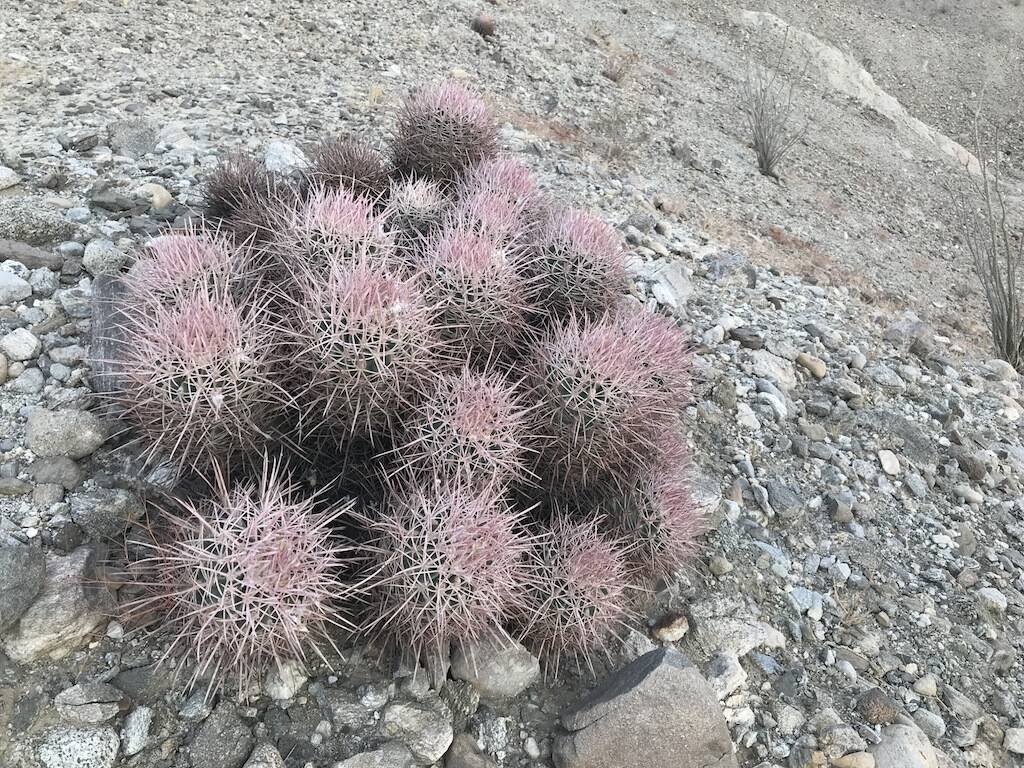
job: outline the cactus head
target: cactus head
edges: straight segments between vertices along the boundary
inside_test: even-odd
[[[540,540],[536,555],[536,566],[529,590],[530,607],[523,624],[522,641],[544,658],[547,669],[557,675],[559,662],[568,657],[592,670],[595,656],[608,654],[613,642],[632,617],[630,569],[620,544],[602,535],[596,518],[577,521],[557,517]]]
[[[508,617],[526,610],[522,586],[531,577],[525,560],[532,541],[522,533],[520,515],[512,511],[494,486],[476,487],[457,482],[429,482],[424,486],[409,485],[399,492],[376,519],[367,522],[376,534],[375,549],[380,559],[370,592],[378,618],[369,630],[407,650],[411,648],[417,660],[426,656],[446,659],[451,642],[471,640],[495,632],[501,633]]]
[[[497,123],[484,102],[461,86],[451,81],[439,84],[425,86],[414,91],[405,102],[399,116],[397,135],[393,150],[395,167],[402,176],[416,176],[433,180],[446,187],[458,182],[467,171],[482,161],[495,156],[497,149]]]
[[[314,188],[344,189],[375,204],[380,203],[386,198],[390,184],[389,170],[383,155],[378,151],[364,142],[354,139],[330,138],[321,142],[314,153],[310,167],[306,172],[306,177]]]
[[[223,232],[231,236],[239,244],[249,245],[265,241],[273,232],[276,216],[298,203],[298,191],[288,180],[267,170],[261,162],[251,155],[239,152],[223,158],[206,180],[202,188],[204,218]]]
[[[346,188],[325,188],[313,189],[304,204],[289,213],[282,221],[273,251],[286,272],[300,271],[306,266],[321,267],[333,260],[358,261],[370,258],[386,260],[395,257],[394,239],[385,231],[382,217],[375,212],[372,202],[365,197],[356,196]]]
[[[617,309],[615,316],[616,323],[638,352],[637,363],[645,372],[653,389],[661,395],[666,407],[677,412],[682,408],[690,394],[690,352],[686,336],[672,318],[650,312],[634,303],[629,303],[623,301]]]
[[[354,557],[349,548],[332,536],[332,525],[348,509],[340,504],[323,510],[275,467],[266,463],[258,479],[230,486],[220,470],[215,473],[211,497],[198,502],[179,500],[179,510],[162,512],[158,527],[139,543],[147,556],[132,565],[145,594],[124,607],[128,619],[155,619],[171,632],[172,642],[167,655],[182,653],[193,671],[191,684],[211,676],[219,686],[226,674],[237,678],[242,691],[258,681],[269,667],[288,659],[303,660],[311,647],[319,655],[318,642],[330,642],[326,630],[332,625],[354,629],[345,618],[346,603],[356,596],[356,590],[339,576]]]
[[[438,377],[435,388],[417,403],[407,427],[407,439],[395,452],[403,467],[422,477],[460,478],[469,484],[488,482],[506,483],[523,481],[527,474],[525,448],[528,414],[518,390],[498,372],[476,372],[466,368],[462,372],[442,374]]]
[[[540,226],[534,244],[537,252],[534,266],[537,271],[534,300],[543,313],[555,319],[563,319],[571,315],[593,317],[613,306],[628,289],[624,247],[618,233],[604,222],[588,213],[573,209],[551,212]]]
[[[551,330],[538,344],[532,373],[540,405],[537,413],[543,420],[540,431],[551,439],[540,451],[540,472],[555,490],[574,492],[599,488],[622,494],[656,451],[658,437],[667,414],[643,369],[637,365],[637,350],[616,326],[612,318],[578,321],[571,317],[565,326]]]
[[[377,430],[391,428],[394,415],[425,389],[440,365],[436,313],[419,292],[417,277],[409,277],[389,262],[366,258],[355,260],[332,258],[323,269],[300,272],[296,280],[297,292],[290,313],[293,317],[291,332],[296,365],[307,385],[299,401],[304,413],[303,434],[317,434],[324,427],[352,434],[372,437]]]
[[[181,294],[172,305],[153,305],[148,313],[134,318],[125,327],[125,339],[117,363],[123,388],[119,395],[126,419],[139,433],[149,457],[162,455],[180,466],[201,469],[216,461],[259,449],[269,438],[284,397],[273,380],[279,351],[277,334],[268,320],[267,302],[253,296],[251,303],[241,304],[225,290],[200,288]]]
[[[214,290],[245,278],[247,269],[240,253],[227,238],[194,228],[190,228],[182,232],[163,234],[147,242],[138,258],[123,278],[127,300],[135,312],[144,312],[146,307],[152,304],[168,304],[198,288]]]
[[[436,234],[427,245],[423,264],[428,275],[426,291],[438,307],[444,322],[446,335],[455,351],[464,359],[486,361],[518,338],[525,326],[525,287],[522,263],[522,251],[499,240],[455,226],[448,226]]]
[[[533,203],[539,194],[536,183],[529,169],[517,160],[507,156],[496,156],[484,160],[470,170],[463,181],[464,193],[487,192],[501,195],[510,201],[525,204]]]
[[[442,222],[449,201],[438,183],[422,179],[410,179],[402,181],[393,181],[389,200],[383,214],[387,229],[391,232],[408,262],[413,265],[419,260],[423,247],[429,236]]]

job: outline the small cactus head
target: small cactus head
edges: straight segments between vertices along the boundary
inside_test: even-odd
[[[497,150],[497,123],[485,103],[460,85],[450,81],[440,84],[425,86],[414,91],[405,102],[399,115],[397,135],[393,150],[395,167],[402,176],[417,176],[433,180],[444,186],[455,185],[470,168],[495,155]]]
[[[424,244],[431,233],[441,224],[449,201],[440,185],[432,181],[416,178],[392,182],[390,197],[383,213],[383,217],[387,228],[392,234],[404,254],[407,261],[413,264],[417,261]]]
[[[274,380],[279,351],[277,332],[270,322],[266,300],[254,296],[249,303],[238,303],[227,290],[201,287],[180,295],[173,304],[153,305],[147,313],[133,318],[124,328],[125,337],[116,362],[122,387],[119,396],[127,420],[138,432],[150,458],[160,455],[180,466],[199,470],[217,461],[260,449],[271,436],[285,397]]]
[[[215,233],[190,228],[180,232],[174,232],[158,236],[146,243],[137,259],[123,279],[128,303],[133,307],[133,313],[144,312],[145,307],[153,303],[166,304],[198,288],[216,289],[243,278],[247,270],[242,255],[227,239]]]
[[[517,160],[507,156],[496,156],[484,160],[468,172],[463,182],[463,190],[469,194],[480,191],[503,195],[510,201],[526,204],[533,202],[539,195],[537,185],[529,169]]]
[[[550,437],[539,453],[541,473],[553,489],[572,493],[598,488],[623,493],[656,451],[658,435],[668,416],[647,375],[637,364],[637,350],[608,316],[597,320],[576,321],[573,317],[563,326],[551,330],[537,345],[533,367],[533,383],[539,401],[540,433]]]
[[[591,317],[601,313],[616,303],[628,288],[625,255],[621,239],[614,229],[596,217],[586,212],[571,209],[551,212],[536,234],[534,267],[537,271],[534,299],[543,313],[555,319],[563,319],[571,315]]]
[[[271,236],[278,213],[295,205],[298,200],[298,191],[287,179],[268,171],[260,161],[251,155],[239,152],[225,157],[205,180],[202,189],[204,218],[225,233],[231,235],[237,243],[247,245],[261,243]]]
[[[609,529],[623,539],[633,543],[630,553],[631,560],[645,577],[671,579],[691,559],[698,549],[698,539],[705,526],[704,517],[694,502],[685,473],[685,468],[680,466],[670,470],[654,471],[642,478],[633,492],[620,501],[608,505],[607,521]]]
[[[390,184],[389,170],[383,154],[364,142],[355,139],[331,138],[320,143],[313,156],[311,164],[305,175],[314,188],[344,189],[375,204],[382,202],[386,198]]]
[[[595,656],[608,656],[613,643],[633,616],[631,572],[621,543],[602,535],[598,519],[594,518],[576,521],[559,516],[541,538],[535,552],[535,567],[527,592],[530,603],[521,634],[521,640],[544,659],[546,668],[556,676],[560,662],[568,657],[579,667],[586,666],[593,672]]]
[[[331,625],[354,630],[345,616],[359,592],[340,576],[357,559],[351,548],[335,537],[331,529],[348,510],[347,505],[324,506],[305,494],[277,466],[264,461],[262,472],[257,479],[230,485],[220,468],[215,472],[211,497],[199,501],[179,500],[176,509],[163,510],[158,523],[138,544],[146,556],[131,565],[144,593],[122,607],[128,619],[142,622],[155,620],[172,635],[167,655],[182,654],[193,672],[190,684],[213,677],[215,691],[227,676],[235,677],[244,692],[272,666],[288,659],[304,660],[310,650],[322,656],[318,643],[330,642],[327,631]]]
[[[372,437],[380,429],[390,430],[394,416],[425,389],[440,367],[437,313],[420,293],[418,277],[410,277],[389,262],[368,258],[355,259],[331,258],[323,269],[300,272],[296,280],[297,288],[289,313],[292,317],[289,332],[295,364],[306,384],[297,401],[303,412],[302,434],[318,434],[324,427],[351,435]]]
[[[424,266],[427,274],[426,291],[439,309],[445,325],[445,332],[454,349],[465,359],[486,361],[519,338],[525,325],[525,279],[523,273],[522,251],[502,241],[455,226],[448,226],[431,238],[426,247]]]
[[[661,395],[666,407],[677,412],[682,408],[690,394],[690,349],[685,335],[673,319],[663,315],[652,313],[635,304],[622,301],[615,314],[616,323],[638,352],[637,363],[646,374],[653,389]]]
[[[469,641],[494,632],[501,633],[509,618],[526,610],[522,585],[532,578],[525,560],[533,543],[521,528],[521,515],[511,510],[498,488],[427,479],[425,485],[407,484],[375,519],[366,521],[376,535],[374,546],[380,560],[369,588],[378,618],[368,631],[413,652],[417,659],[428,657],[446,659],[452,641]]]
[[[442,374],[438,377],[434,389],[417,403],[407,424],[407,438],[394,453],[405,469],[423,477],[458,478],[469,484],[522,482],[527,476],[526,452],[528,413],[518,389],[506,378],[498,372],[477,372],[466,368],[462,372]]]

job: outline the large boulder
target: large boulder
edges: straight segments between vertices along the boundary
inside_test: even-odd
[[[233,705],[227,702],[222,702],[199,728],[189,748],[189,754],[193,768],[242,768],[252,752],[255,744],[255,740],[249,727],[242,721]]]
[[[43,587],[45,572],[45,560],[40,548],[21,544],[0,545],[0,633],[4,632],[16,623],[30,606]]]
[[[498,637],[484,637],[474,642],[458,645],[452,659],[452,676],[471,684],[485,700],[501,700],[515,697],[536,681],[540,675],[539,661],[525,647],[511,639]]]
[[[106,618],[113,606],[109,592],[98,582],[95,572],[96,551],[91,547],[81,546],[65,557],[47,556],[45,577],[41,592],[10,632],[3,639],[3,649],[10,658],[21,664],[45,658],[60,659],[76,649]]]
[[[41,457],[65,456],[74,459],[80,459],[90,455],[101,446],[106,438],[106,432],[98,417],[89,412],[69,409],[53,411],[42,408],[36,408],[29,415],[26,430],[26,441],[28,448]]]
[[[652,768],[656,766],[677,766],[681,768],[738,768],[726,723],[713,690],[697,669],[680,652],[670,649],[659,649],[647,653],[609,677],[575,706],[562,714],[561,721],[567,733],[555,739],[553,758],[558,768]]]
[[[926,735],[918,727],[899,724],[883,729],[880,742],[869,749],[874,758],[876,768],[938,768],[938,759],[935,751]]]

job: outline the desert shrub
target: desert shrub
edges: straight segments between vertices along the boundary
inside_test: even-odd
[[[796,125],[796,81],[785,74],[781,68],[788,37],[783,41],[776,59],[768,65],[749,64],[741,89],[741,104],[761,175],[778,180],[778,168],[792,149],[806,135],[807,123]]]
[[[339,607],[320,598],[334,588],[350,604],[354,579],[366,593],[364,609],[339,613],[366,634],[418,661],[443,661],[453,642],[493,636],[521,638],[541,654],[552,673],[564,657],[585,668],[613,648],[640,588],[674,575],[692,551],[702,523],[687,492],[679,418],[689,394],[686,337],[671,318],[651,314],[627,298],[626,252],[619,234],[601,219],[544,197],[526,166],[498,153],[496,121],[480,99],[451,83],[416,90],[399,114],[397,136],[383,156],[363,144],[332,138],[319,147],[304,178],[291,182],[268,175],[252,157],[232,156],[208,179],[205,226],[154,241],[133,267],[122,312],[129,342],[118,348],[124,418],[151,460],[175,464],[183,476],[180,509],[155,520],[160,535],[144,565],[168,609],[167,621],[185,655],[245,676],[318,635]],[[254,581],[245,569],[267,547],[307,542],[280,562],[311,580],[310,632],[282,635],[235,613]],[[285,455],[304,486],[261,468],[266,456]],[[343,553],[325,538],[337,526],[355,543]],[[319,516],[321,507],[340,510],[353,496],[359,514]],[[296,610],[310,593],[265,612]],[[292,566],[303,551],[311,561]]]
[[[983,141],[980,118],[974,126],[974,146],[978,165],[975,174],[968,168],[959,187],[952,191],[956,230],[971,256],[988,305],[988,323],[996,355],[1024,373],[1024,287],[1019,281],[1019,271],[1024,268],[1024,226],[1014,232],[1003,187],[999,132],[995,131],[989,143]]]

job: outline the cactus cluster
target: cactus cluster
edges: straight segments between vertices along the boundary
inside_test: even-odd
[[[652,314],[629,296],[625,252],[619,233],[594,216],[550,201],[523,164],[498,152],[497,122],[483,101],[454,83],[414,91],[399,113],[397,137],[383,153],[350,138],[324,140],[301,178],[276,176],[251,157],[233,154],[206,180],[204,214],[192,227],[159,237],[142,250],[126,277],[118,396],[124,418],[150,459],[174,463],[185,481],[178,512],[154,513],[138,607],[158,607],[202,673],[236,672],[246,680],[283,655],[300,656],[334,623],[422,660],[446,658],[453,645],[490,635],[519,639],[541,655],[552,672],[567,657],[590,667],[635,616],[644,587],[675,574],[695,548],[702,521],[689,495],[681,420],[688,378],[685,337],[671,318]]]

